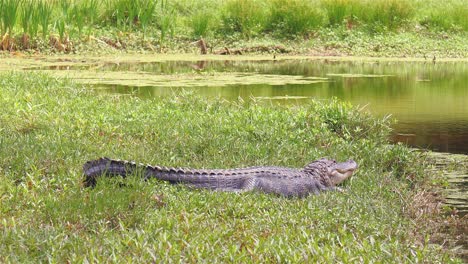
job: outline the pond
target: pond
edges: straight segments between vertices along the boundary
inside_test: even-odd
[[[188,90],[204,96],[236,99],[240,97],[244,99],[271,100],[277,102],[299,104],[311,98],[325,99],[335,97],[361,107],[378,116],[390,115],[399,122],[394,125],[393,142],[403,142],[413,147],[430,149],[435,151],[468,154],[468,63],[464,62],[403,62],[350,62],[323,60],[296,60],[274,61],[236,61],[158,62],[134,64],[114,64],[100,67],[97,73],[108,72],[120,73],[120,77],[129,72],[145,73],[150,76],[152,82],[145,82],[146,76],[140,76],[137,81],[125,79],[120,81],[114,77],[111,83],[98,79],[95,87],[107,92],[131,94],[143,97],[170,96],[177,90]],[[166,74],[179,75],[181,80],[187,74],[195,74],[195,78],[191,77],[189,82],[179,82],[173,79],[153,79]]]
[[[93,86],[98,92],[137,96],[145,98],[171,96],[183,90],[207,97],[235,100],[241,99],[287,104],[301,104],[311,99],[328,99],[334,97],[358,106],[374,115],[381,117],[390,115],[397,122],[393,125],[394,131],[390,138],[394,142],[402,142],[412,147],[421,148],[441,152],[468,154],[468,62],[434,62],[430,60],[417,62],[379,61],[338,61],[329,59],[259,60],[230,60],[185,61],[180,59],[172,61],[126,62],[110,61],[106,62],[100,61],[78,65],[63,63],[58,66],[36,67],[28,68],[46,70],[58,76],[66,76]],[[459,172],[446,172],[451,184],[446,203],[458,208],[461,214],[466,214],[468,210],[467,206],[468,172],[465,166],[458,166]]]
[[[443,172],[448,180],[449,185],[445,186],[444,203],[455,209],[449,213],[456,213],[464,220],[468,212],[468,155],[447,154],[442,152],[468,154],[468,61],[434,61],[430,60],[416,62],[365,59],[360,61],[353,59],[346,61],[342,57],[335,60],[331,58],[309,59],[302,58],[288,59],[258,58],[246,60],[240,56],[226,59],[217,57],[198,62],[191,57],[179,57],[169,60],[152,55],[143,58],[139,55],[132,59],[124,58],[55,58],[31,59],[26,67],[23,61],[12,60],[0,65],[0,70],[22,69],[29,70],[44,70],[57,77],[68,77],[94,88],[96,92],[135,96],[147,98],[172,96],[184,90],[206,97],[217,98],[221,97],[227,100],[255,100],[267,103],[292,104],[302,104],[311,99],[325,100],[336,97],[341,100],[349,102],[376,116],[381,117],[390,115],[397,122],[393,125],[394,131],[390,138],[394,142],[402,142],[412,147],[434,150],[430,157],[437,173]],[[454,236],[460,256],[468,253],[465,226],[455,226],[455,231],[446,230],[448,237]]]

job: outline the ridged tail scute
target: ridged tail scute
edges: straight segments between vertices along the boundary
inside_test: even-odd
[[[135,172],[138,166],[135,163],[109,159],[104,157],[96,160],[86,162],[83,167],[83,171],[85,176],[84,185],[87,187],[94,187],[97,182],[97,178],[102,175],[116,176],[120,176],[125,177]]]

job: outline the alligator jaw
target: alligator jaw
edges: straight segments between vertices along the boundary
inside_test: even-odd
[[[333,166],[329,168],[329,175],[330,179],[333,184],[333,185],[337,185],[353,175],[354,172],[358,167],[357,163],[353,160],[348,160],[348,161],[340,163],[338,163]]]

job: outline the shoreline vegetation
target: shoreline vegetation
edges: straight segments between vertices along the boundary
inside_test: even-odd
[[[109,53],[132,52],[175,53],[198,53],[204,50],[195,43],[203,38],[207,53],[254,54],[262,53],[277,54],[299,54],[331,56],[363,56],[437,58],[444,58],[468,57],[468,9],[463,0],[436,1],[408,0],[320,0],[312,1],[290,0],[233,0],[225,1],[217,0],[199,1],[177,0],[110,0],[106,1],[88,0],[23,0],[0,0],[0,49],[4,52],[49,53]]]
[[[0,106],[0,259],[1,263],[42,262],[156,262],[169,259],[191,262],[201,259],[220,262],[406,262],[461,263],[458,242],[449,240],[464,231],[466,220],[441,203],[440,193],[433,192],[448,182],[430,169],[433,161],[427,155],[400,145],[388,145],[389,121],[372,117],[345,103],[334,100],[314,101],[300,106],[288,107],[241,101],[230,102],[210,100],[184,93],[172,97],[145,99],[98,94],[70,78],[46,73],[23,71],[31,68],[89,65],[93,63],[146,62],[176,60],[266,60],[299,59],[442,62],[468,61],[468,7],[463,0],[271,0],[212,0],[202,1],[180,0],[0,0]],[[220,168],[265,165],[301,167],[312,159],[328,156],[343,160],[354,157],[361,168],[345,186],[345,193],[328,193],[301,199],[288,199],[256,193],[238,195],[186,189],[157,182],[142,182],[132,176],[125,182],[105,178],[94,190],[82,188],[82,166],[84,161],[106,156],[168,166]]]
[[[0,231],[0,263],[43,262],[144,262],[169,260],[191,262],[202,259],[211,262],[423,262],[462,263],[448,250],[453,247],[443,234],[458,222],[457,216],[443,213],[448,212],[426,188],[432,184],[441,185],[444,179],[429,177],[427,157],[404,146],[388,144],[389,120],[375,118],[357,108],[336,100],[311,101],[307,104],[291,107],[244,101],[229,102],[203,99],[192,94],[175,94],[171,97],[147,99],[98,94],[74,81],[35,72],[1,72],[0,84],[2,88],[0,120]],[[300,199],[289,199],[258,193],[238,194],[195,190],[154,181],[144,182],[133,176],[123,181],[102,178],[95,189],[82,188],[82,168],[83,162],[105,156],[168,166],[218,168],[270,165],[301,167],[311,160],[326,156],[340,160],[355,159],[361,168],[344,186],[345,192],[331,192]],[[445,250],[435,242],[445,245]]]

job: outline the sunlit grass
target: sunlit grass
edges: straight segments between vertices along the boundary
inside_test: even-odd
[[[128,34],[141,32],[143,41],[139,41],[139,49],[151,42],[150,50],[154,46],[167,47],[171,39],[191,39],[208,36],[216,41],[226,40],[230,41],[247,40],[254,38],[272,38],[284,41],[293,37],[309,39],[324,30],[332,30],[338,33],[343,30],[363,32],[364,36],[373,36],[377,33],[408,31],[420,34],[423,27],[424,32],[453,32],[459,34],[465,34],[468,28],[467,20],[468,10],[463,0],[438,1],[434,0],[322,0],[310,1],[288,0],[231,0],[227,1],[215,0],[197,2],[182,0],[171,1],[165,0],[158,1],[148,0],[79,0],[75,1],[65,0],[50,1],[46,0],[0,0],[0,25],[2,37],[7,31],[9,37],[13,39],[21,35],[29,34],[31,42],[40,42],[35,35],[42,34],[43,44],[50,35],[68,36],[71,40],[81,45],[83,30],[87,29],[88,41],[93,33],[99,38],[102,34],[107,39],[118,39]],[[14,43],[8,50],[17,49]]]
[[[228,34],[239,33],[247,37],[255,35],[264,29],[267,12],[267,9],[264,3],[260,1],[250,0],[229,0],[223,5],[222,22],[222,28],[224,32]]]
[[[17,22],[19,12],[18,8],[20,4],[20,2],[16,0],[1,0],[0,3],[0,10],[1,8],[0,15],[1,15],[0,19],[2,26],[2,35],[6,32],[7,32],[12,35],[13,35],[13,29],[15,26]]]
[[[291,35],[304,35],[324,25],[325,23],[325,13],[318,6],[306,1],[294,0],[275,0],[271,2],[271,11],[268,20],[268,26],[270,30],[274,31],[286,36]]]
[[[428,3],[424,2],[419,2],[417,6],[423,10],[418,15],[420,23],[425,26],[437,30],[443,30],[448,31],[455,30],[459,30],[468,31],[468,6],[466,1],[460,0],[447,0],[449,1],[437,2],[432,2]]]
[[[34,73],[3,73],[0,79],[1,95],[0,130],[0,262],[180,262],[204,261],[211,262],[446,262],[450,258],[431,245],[417,243],[412,233],[413,223],[403,214],[411,192],[410,183],[423,176],[417,156],[404,146],[387,146],[388,123],[384,120],[376,120],[352,107],[335,100],[323,102],[312,101],[302,106],[278,106],[239,101],[235,102],[209,101],[190,94],[183,94],[164,99],[143,100],[133,97],[99,95],[72,82]],[[85,161],[102,156],[135,160],[140,162],[170,166],[221,168],[260,165],[302,166],[311,160],[326,156],[340,160],[354,158],[361,167],[352,180],[346,183],[344,193],[326,193],[302,199],[289,199],[258,193],[235,194],[195,190],[154,181],[143,182],[132,176],[125,181],[102,179],[94,190],[82,188],[82,166]]]
[[[41,26],[42,30],[42,36],[44,40],[46,40],[49,34],[49,28],[51,19],[52,11],[53,13],[53,8],[52,4],[47,1],[41,0],[37,1],[37,19],[39,22]]]

